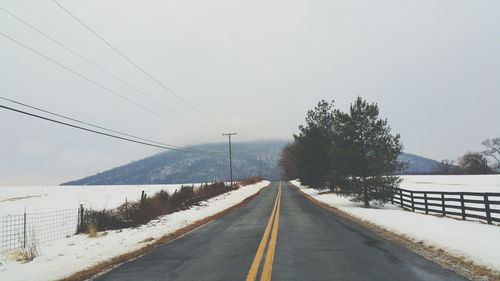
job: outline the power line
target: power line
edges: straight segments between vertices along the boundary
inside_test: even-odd
[[[71,127],[77,129],[105,136],[126,141],[144,145],[153,147],[182,152],[190,153],[194,152],[187,150],[174,148],[156,144],[146,142],[132,139],[111,134],[87,128],[72,124],[57,120],[46,117],[32,113],[27,112],[0,104],[0,108],[1,108],[15,112],[33,117],[52,122],[62,125]]]
[[[101,84],[84,75],[61,63],[49,57],[44,54],[21,42],[1,32],[0,31],[0,35],[13,42],[34,53],[57,65],[62,68],[70,72],[91,83],[106,91],[127,101],[143,109],[164,119],[172,122],[175,124],[180,125],[175,121],[171,119],[132,100]]]
[[[186,115],[182,114],[178,111],[170,107],[158,100],[149,95],[122,79],[112,73],[104,68],[98,65],[94,62],[88,59],[61,42],[50,36],[33,25],[27,22],[18,16],[0,6],[0,10],[9,15],[31,29],[37,32],[46,38],[77,57],[92,66],[98,69],[117,81],[118,81],[129,88],[153,101],[161,105],[167,109],[181,115],[186,118],[192,121],[194,121]]]
[[[170,147],[174,149],[183,149],[178,147],[171,145],[155,141],[144,138],[129,134],[114,130],[110,129],[97,125],[86,122],[70,117],[50,111],[21,102],[17,101],[4,97],[0,96],[0,100],[1,99],[26,107],[58,117],[85,125],[110,132],[137,139],[148,142],[157,144],[163,146]]]
[[[119,55],[148,77],[159,85],[169,93],[175,97],[189,107],[203,116],[211,122],[216,123],[212,119],[203,112],[180,96],[175,92],[168,87],[158,79],[149,73],[145,70],[128,56],[126,55],[114,46],[84,22],[55,0],[51,0],[64,11],[81,25],[109,47],[116,53]]]

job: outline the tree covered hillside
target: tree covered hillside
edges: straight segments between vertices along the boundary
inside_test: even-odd
[[[185,153],[174,151],[169,151],[161,153],[81,179],[67,182],[62,185],[91,185],[150,184],[209,182],[217,180],[229,180],[228,143],[221,143],[205,144],[186,147],[190,150],[198,150],[212,153]],[[255,141],[251,142],[233,142],[233,158],[234,178],[239,179],[259,175],[259,155],[262,154],[262,175],[272,180],[277,180],[280,176],[280,169],[276,166],[282,149],[289,141]],[[434,168],[437,162],[433,160],[410,154],[403,153],[399,158],[409,162],[408,173],[428,172]]]

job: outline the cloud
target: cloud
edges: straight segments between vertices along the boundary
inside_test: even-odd
[[[16,150],[19,153],[28,156],[45,156],[50,154],[52,150],[52,148],[47,144],[31,139],[26,139],[28,140],[23,140],[17,145]]]
[[[275,138],[289,139],[304,120],[307,110],[312,109],[320,99],[334,100],[338,108],[346,110],[357,95],[379,104],[382,116],[387,118],[394,131],[401,134],[406,151],[438,159],[453,159],[468,150],[480,150],[482,140],[500,135],[500,128],[491,120],[500,120],[500,79],[500,36],[499,1],[357,1],[229,1],[150,1],[148,5],[135,1],[68,1],[67,7],[128,56],[182,98],[195,106],[201,114],[176,98],[106,46],[58,8],[43,1],[4,0],[2,6],[154,99],[137,92],[81,60],[7,15],[0,16],[0,25],[5,33],[133,101],[128,102],[57,66],[4,38],[0,38],[0,82],[3,94],[19,101],[101,126],[177,146],[227,140],[221,133],[236,130],[234,141]],[[150,155],[163,150],[113,140],[0,110],[0,184],[13,182],[38,184],[57,183],[88,175]]]

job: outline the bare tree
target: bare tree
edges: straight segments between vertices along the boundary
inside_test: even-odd
[[[455,165],[453,160],[442,160],[441,162],[437,163],[434,169],[433,168],[433,173],[443,175],[457,174],[459,171],[458,172],[458,167]]]
[[[494,172],[489,166],[487,160],[482,153],[476,152],[468,152],[461,157],[458,162],[461,169],[465,174],[490,174]]]
[[[283,171],[287,180],[291,180],[299,178],[299,174],[297,170],[297,160],[295,159],[296,155],[295,151],[294,151],[296,148],[296,144],[292,142],[293,143],[288,143],[282,150],[280,159],[279,160],[279,164]]]
[[[500,170],[500,137],[492,139],[488,139],[482,142],[482,146],[483,144],[487,149],[482,153],[486,156],[491,158],[496,162],[495,165],[497,170]]]

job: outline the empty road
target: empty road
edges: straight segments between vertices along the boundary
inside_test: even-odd
[[[215,280],[219,281],[252,280],[394,280],[468,280],[390,241],[383,239],[367,229],[338,216],[316,205],[308,200],[286,182],[274,183],[245,205],[234,210],[228,214],[165,245],[142,257],[124,264],[98,277],[99,281],[148,280]]]

